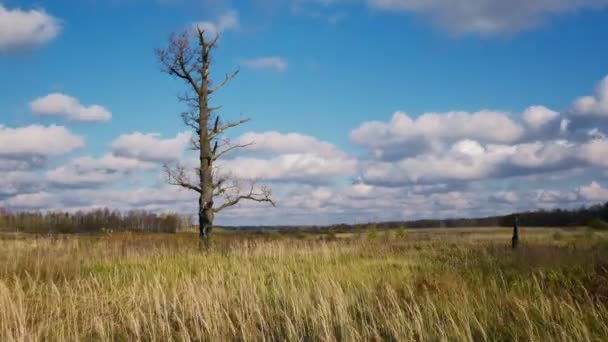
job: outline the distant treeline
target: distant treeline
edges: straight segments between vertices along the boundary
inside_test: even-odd
[[[0,208],[0,229],[36,233],[91,233],[107,231],[174,232],[192,227],[192,217],[173,214],[156,214],[140,210],[135,210],[124,212],[101,209],[85,212],[68,213],[64,212],[8,212]],[[286,233],[292,231],[327,232],[349,232],[355,230],[364,230],[372,227],[378,229],[414,228],[457,227],[481,227],[512,226],[516,216],[520,226],[549,227],[565,227],[584,226],[595,220],[600,220],[608,222],[608,202],[601,204],[569,210],[564,209],[542,210],[515,213],[507,215],[478,218],[428,219],[409,221],[398,221],[358,224],[337,224],[326,226],[253,226],[221,227],[225,229],[254,231],[259,230],[280,230]]]
[[[62,212],[9,212],[0,208],[0,230],[6,230],[31,233],[91,233],[115,231],[165,232],[171,233],[191,227],[191,218],[174,214],[156,214],[141,210],[122,212],[116,210],[100,209],[84,212],[79,211],[74,213]]]
[[[468,227],[496,227],[501,226],[508,227],[512,226],[516,216],[520,226],[539,227],[566,227],[585,226],[596,220],[608,221],[608,201],[604,204],[601,204],[569,210],[565,209],[541,210],[515,213],[507,215],[478,218],[429,219],[410,221],[396,221],[359,224],[337,224],[326,226],[316,226],[296,227],[292,226],[272,227],[254,226],[226,227],[226,229],[249,230],[280,229],[284,231],[296,230],[314,232],[318,231],[349,232],[355,230],[364,230],[372,227],[378,229],[417,228],[438,228],[443,227],[447,228]]]

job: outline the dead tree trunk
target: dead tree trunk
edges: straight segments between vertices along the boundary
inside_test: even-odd
[[[519,243],[518,221],[518,219],[519,218],[515,217],[513,227],[512,245],[512,249],[516,249]]]
[[[256,187],[255,182],[250,180],[251,186],[248,192],[242,192],[241,180],[230,177],[229,173],[216,167],[215,162],[225,154],[239,148],[246,147],[252,143],[233,144],[224,135],[225,131],[249,121],[248,117],[234,122],[222,122],[217,111],[222,107],[209,107],[209,96],[224,86],[238,74],[238,70],[226,76],[222,82],[213,86],[210,77],[211,53],[217,46],[220,37],[218,33],[212,38],[208,38],[203,30],[197,28],[194,34],[187,31],[178,36],[171,36],[167,49],[157,49],[156,52],[164,72],[181,80],[187,85],[187,92],[178,98],[188,104],[188,110],[182,114],[183,123],[193,129],[192,149],[199,151],[197,167],[190,170],[179,164],[173,166],[165,165],[165,172],[169,183],[198,193],[199,237],[204,244],[208,246],[215,215],[224,209],[236,205],[242,200],[250,200],[260,202],[268,202],[273,205],[270,189],[264,186]],[[220,205],[214,206],[215,197],[221,197]],[[190,42],[193,35],[194,43]],[[190,180],[194,177],[195,181]]]

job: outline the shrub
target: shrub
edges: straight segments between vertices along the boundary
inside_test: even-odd
[[[407,229],[408,228],[403,227],[396,230],[396,238],[399,240],[403,240],[407,238],[409,233]]]
[[[376,240],[378,237],[378,232],[377,227],[375,223],[370,223],[367,227],[366,231],[367,239],[370,240]]]
[[[558,231],[558,232],[553,233],[553,239],[556,241],[560,241],[564,239],[564,235],[563,233]]]
[[[608,230],[608,223],[602,220],[598,219],[593,219],[587,226],[595,230]]]

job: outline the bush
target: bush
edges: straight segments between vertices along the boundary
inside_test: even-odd
[[[396,230],[396,238],[399,240],[403,240],[407,238],[409,233],[407,229],[403,227]]]
[[[375,223],[369,223],[366,230],[366,236],[368,240],[376,240],[378,237],[378,232],[377,227]]]
[[[588,225],[591,229],[598,230],[608,230],[608,223],[604,221],[599,219],[594,219],[596,220],[592,220]]]

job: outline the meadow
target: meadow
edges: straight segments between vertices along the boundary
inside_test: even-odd
[[[215,233],[212,250],[200,251],[195,233],[159,234],[42,235],[0,234],[0,341],[263,341],[310,341],[314,340],[335,341],[514,341],[608,341],[608,234],[584,228],[569,229],[523,228],[520,249],[513,251],[510,247],[510,230],[501,228],[368,231],[342,234],[282,234],[278,232],[250,233],[221,232]]]

